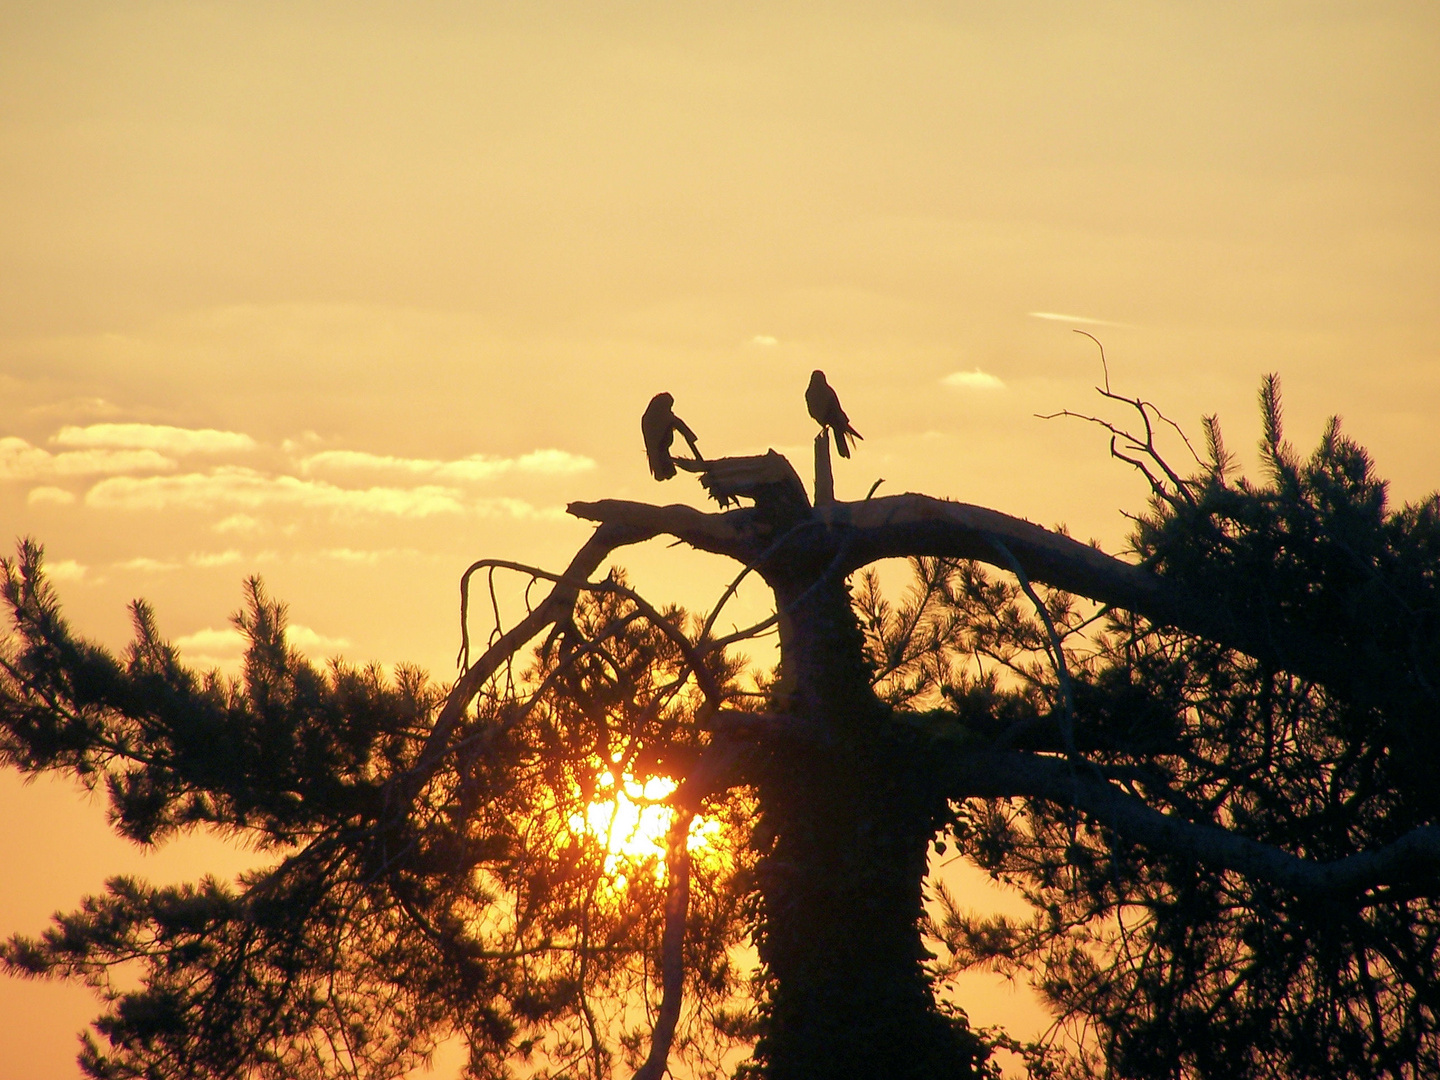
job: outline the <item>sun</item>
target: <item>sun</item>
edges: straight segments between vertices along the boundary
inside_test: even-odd
[[[674,780],[663,776],[653,776],[643,782],[608,769],[598,779],[596,796],[583,811],[569,817],[571,832],[589,834],[601,842],[607,851],[605,871],[613,874],[622,862],[663,855],[674,810],[662,802],[679,786]],[[698,815],[692,820],[686,847],[692,852],[707,845],[720,828],[719,824]],[[657,875],[663,875],[663,861],[657,867]]]

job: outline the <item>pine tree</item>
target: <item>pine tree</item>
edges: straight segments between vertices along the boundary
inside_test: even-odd
[[[1440,1072],[1437,1026],[1440,869],[1437,690],[1440,685],[1440,501],[1391,510],[1367,455],[1333,424],[1305,461],[1284,442],[1277,381],[1262,387],[1264,480],[1236,479],[1216,421],[1207,421],[1208,457],[1183,477],[1154,448],[1155,409],[1135,399],[1139,433],[1108,422],[1112,451],[1149,477],[1154,498],[1136,523],[1131,561],[992,510],[916,495],[834,502],[827,447],[817,443],[816,505],[779,454],[696,464],[724,512],[611,500],[570,506],[598,529],[562,573],[486,559],[466,571],[466,588],[511,572],[551,590],[518,624],[495,630],[448,688],[413,669],[317,668],[285,644],[285,609],[252,580],[236,622],[250,641],[239,679],[188,671],[137,602],[134,643],[122,658],[84,641],[64,623],[33,542],[3,565],[13,629],[0,656],[0,758],[23,772],[62,771],[107,790],[117,830],[145,845],[195,827],[242,835],[274,861],[239,880],[161,889],[121,877],[37,938],[12,937],[2,955],[11,973],[81,978],[100,990],[106,1008],[81,1056],[88,1074],[108,1078],[401,1076],[451,1034],[467,1041],[471,1076],[730,1075],[789,1078],[996,1076],[995,1047],[1019,1050],[1037,1073],[1132,1077],[1427,1076]],[[716,634],[727,594],[705,618],[647,602],[607,560],[626,546],[663,535],[728,558],[771,588],[776,614],[749,630]],[[974,1029],[942,992],[949,976],[976,964],[1032,976],[1073,1039],[1042,1048]],[[1027,896],[1033,920],[976,919],[926,875],[929,852],[949,846]],[[777,670],[755,670],[735,649],[773,627],[781,644]],[[872,564],[907,557],[915,579],[904,597],[886,597]],[[624,841],[640,818],[663,821],[660,847]]]

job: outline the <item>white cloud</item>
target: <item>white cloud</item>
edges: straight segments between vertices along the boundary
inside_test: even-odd
[[[547,474],[570,474],[588,471],[596,468],[596,462],[588,457],[553,448],[536,450],[515,459],[515,467],[519,472]]]
[[[203,568],[232,565],[241,562],[243,557],[239,551],[232,549],[217,553],[193,553],[187,558],[187,562],[192,566]]]
[[[313,448],[323,442],[322,436],[312,430],[307,430],[297,439],[282,439],[281,448],[286,454],[294,454],[304,449]]]
[[[766,335],[760,334],[751,338],[752,344],[764,347],[771,347],[778,344],[778,338],[770,335]]]
[[[383,487],[360,489],[342,488],[324,481],[308,480],[286,475],[271,477],[243,466],[222,466],[211,471],[163,477],[113,477],[95,484],[85,496],[85,505],[97,508],[134,510],[207,509],[218,506],[232,506],[251,509],[275,505],[334,511],[406,517],[426,517],[436,514],[463,513],[469,508],[457,490],[431,485],[410,489]]]
[[[208,627],[191,634],[182,636],[173,640],[172,644],[183,653],[200,652],[212,655],[238,655],[242,653],[247,643],[247,638],[238,628],[228,627],[221,629]]]
[[[116,570],[145,573],[164,572],[179,569],[182,564],[177,562],[163,561],[148,557],[140,556],[114,564],[112,568]]]
[[[962,390],[993,390],[1004,389],[1005,385],[1001,379],[994,375],[976,368],[971,371],[958,371],[945,376],[940,380],[944,386]]]
[[[203,670],[218,668],[231,674],[238,674],[242,656],[248,640],[241,631],[233,627],[219,629],[208,627],[191,634],[177,638],[171,641],[187,664]]]
[[[119,407],[100,397],[91,396],[73,398],[31,407],[26,411],[33,415],[74,417],[79,416],[113,416],[121,411]]]
[[[319,471],[369,471],[407,474],[413,476],[442,477],[453,480],[487,480],[513,467],[513,460],[476,455],[464,459],[448,462],[430,459],[405,458],[350,450],[328,450],[303,458],[300,463],[301,471],[307,475]]]
[[[195,429],[140,423],[99,423],[84,427],[64,426],[52,440],[60,446],[93,448],[146,449],[177,455],[193,453],[227,453],[248,451],[256,448],[255,440],[244,434],[207,428]]]
[[[350,646],[350,640],[343,637],[332,637],[321,634],[308,627],[294,623],[286,628],[286,643],[307,653],[321,652],[332,655],[339,650]]]
[[[1037,311],[1027,313],[1031,317],[1048,321],[1053,321],[1102,326],[1126,328],[1130,325],[1121,322],[1050,312],[1042,312]]]
[[[60,505],[68,505],[75,502],[76,496],[71,492],[65,489],[51,486],[43,486],[32,489],[27,496],[27,504],[34,505],[45,503]]]
[[[241,658],[248,644],[248,637],[234,626],[223,628],[208,627],[175,639],[172,643],[191,664],[204,667],[216,666],[231,667]],[[351,645],[350,640],[342,637],[329,637],[301,624],[292,624],[286,627],[286,644],[305,652],[331,654]]]
[[[138,557],[114,564],[113,568],[117,570],[141,572],[147,573],[177,570],[186,565],[199,568],[207,568],[232,565],[243,561],[243,555],[238,551],[233,549],[217,553],[190,553],[183,562],[168,560],[160,560],[143,556]]]
[[[412,557],[419,554],[414,548],[399,549],[393,548],[374,550],[359,550],[348,548],[330,548],[317,551],[319,557],[357,565],[374,565],[382,559],[397,556],[407,556]]]
[[[255,532],[262,528],[262,522],[252,516],[237,512],[226,517],[212,526],[213,531],[218,533],[245,532]]]
[[[45,563],[45,572],[47,577],[53,581],[77,581],[83,579],[87,572],[88,568],[72,559]]]
[[[481,482],[512,471],[529,474],[562,475],[588,471],[597,464],[590,458],[557,449],[539,449],[514,459],[477,454],[462,459],[447,461],[433,459],[407,458],[348,450],[326,450],[300,460],[301,471],[307,475],[319,471],[371,471],[395,473],[449,482]]]
[[[0,480],[31,480],[70,476],[117,474],[143,472],[164,472],[174,469],[178,463],[150,449],[84,449],[53,454],[17,436],[0,437]]]
[[[552,520],[567,520],[568,516],[562,507],[536,507],[527,501],[514,498],[496,497],[477,500],[473,505],[473,510],[479,516],[485,518],[496,518]]]

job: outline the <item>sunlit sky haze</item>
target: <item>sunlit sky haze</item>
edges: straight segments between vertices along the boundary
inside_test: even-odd
[[[1253,468],[1259,377],[1282,374],[1290,438],[1307,450],[1332,412],[1372,451],[1397,500],[1422,498],[1440,479],[1440,8],[1430,3],[1043,3],[771,4],[0,2],[0,523],[45,542],[67,613],[86,632],[116,647],[127,637],[126,602],[143,595],[193,662],[233,664],[238,644],[227,620],[252,572],[291,605],[295,643],[318,657],[422,664],[449,679],[458,640],[455,582],[469,560],[488,554],[560,567],[589,531],[562,513],[566,501],[606,496],[702,504],[692,477],[657,486],[647,474],[637,421],[652,393],[669,389],[708,456],[782,450],[807,477],[813,427],[801,397],[812,368],[824,368],[864,441],[835,471],[841,498],[915,490],[987,505],[1124,549],[1125,511],[1143,506],[1144,482],[1108,457],[1100,431],[1034,414],[1097,408],[1098,336],[1117,389],[1151,398],[1195,435],[1202,414],[1219,412],[1232,448]],[[0,927],[30,929],[126,864],[94,807],[75,806],[64,786],[21,788],[4,779]],[[0,1022],[0,1059],[30,1062],[24,1075],[73,1075],[71,1033],[93,1009],[82,998]],[[707,607],[733,568],[657,541],[623,557],[636,583],[654,598]],[[763,592],[747,592],[734,621],[763,609]],[[93,854],[53,871],[53,849]],[[41,1002],[7,983],[4,1001]],[[161,875],[191,873],[178,855]]]

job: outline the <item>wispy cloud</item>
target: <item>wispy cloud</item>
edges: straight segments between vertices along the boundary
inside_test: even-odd
[[[250,515],[239,513],[235,513],[226,517],[212,526],[213,531],[220,533],[236,533],[255,532],[261,530],[264,526],[260,520]]]
[[[594,459],[558,448],[543,448],[511,457],[479,454],[455,460],[404,457],[349,450],[325,450],[302,456],[290,470],[277,473],[230,461],[179,474],[179,457],[197,454],[229,456],[257,449],[255,439],[237,432],[136,423],[99,423],[61,428],[49,441],[63,450],[46,449],[15,436],[0,438],[0,481],[39,481],[27,496],[30,504],[75,504],[76,494],[54,483],[70,477],[106,477],[91,485],[82,502],[89,509],[156,511],[176,509],[224,512],[213,528],[219,533],[246,533],[269,528],[264,510],[305,510],[342,514],[418,519],[441,515],[468,515],[486,518],[550,519],[562,516],[560,508],[539,508],[519,497],[479,497],[471,487],[507,474],[529,478],[573,475],[597,468]],[[286,442],[287,454],[319,439],[308,434],[300,443]],[[131,569],[156,567],[137,562]]]
[[[191,553],[183,561],[169,560],[162,560],[141,556],[113,564],[115,570],[147,573],[171,571],[187,566],[201,569],[233,565],[244,561],[244,557],[239,551],[231,549],[221,552],[201,552]]]
[[[207,428],[197,429],[141,423],[99,423],[81,427],[72,425],[63,427],[51,440],[58,445],[67,447],[129,449],[147,449],[174,455],[232,453],[253,450],[256,446],[255,440],[246,434]]]
[[[313,454],[300,460],[301,471],[307,475],[325,471],[368,471],[403,475],[449,482],[482,482],[513,471],[530,475],[566,475],[592,470],[597,464],[590,458],[557,449],[540,449],[515,458],[477,454],[461,459],[447,461],[435,459],[409,458],[347,450],[329,450]]]
[[[206,473],[191,473],[174,476],[112,477],[93,486],[85,496],[85,504],[94,508],[157,511],[176,508],[207,509],[226,506],[255,509],[271,505],[402,517],[426,517],[436,514],[461,514],[468,508],[457,490],[431,485],[414,488],[376,487],[361,489],[343,488],[325,481],[303,479],[287,475],[271,476],[240,466],[223,466]]]
[[[73,504],[76,500],[76,496],[71,492],[65,489],[51,486],[40,486],[32,489],[27,495],[27,504],[32,505],[45,504],[64,505]]]
[[[588,457],[553,448],[541,448],[515,458],[515,469],[523,473],[565,475],[593,470],[596,466],[596,462]]]
[[[953,389],[966,390],[998,390],[1006,388],[1004,382],[997,376],[983,371],[977,367],[970,371],[958,371],[945,376],[940,380],[942,384]]]
[[[239,551],[231,549],[221,552],[199,553],[192,553],[187,559],[189,565],[201,568],[209,568],[233,565],[242,561],[243,557]]]
[[[208,627],[193,633],[176,638],[171,643],[183,653],[191,654],[198,653],[210,656],[235,657],[242,654],[247,644],[247,639],[243,632],[233,627],[219,628]]]
[[[205,667],[232,667],[242,656],[249,642],[245,634],[236,627],[217,628],[209,627],[177,638],[172,643],[190,664]],[[285,637],[287,644],[306,653],[333,654],[352,644],[348,638],[327,636],[301,624],[287,625]]]
[[[1029,317],[1050,321],[1054,321],[1090,325],[1126,328],[1131,325],[1126,323],[1060,313],[1035,311],[1028,313]]]
[[[45,563],[45,574],[51,581],[74,581],[83,580],[89,568],[73,559],[67,559]]]
[[[113,564],[112,569],[124,572],[155,573],[175,570],[180,568],[183,564],[179,562],[159,560],[144,556],[140,556]]]
[[[250,511],[268,507],[285,507],[345,514],[416,518],[445,514],[473,514],[485,517],[528,518],[559,516],[561,510],[539,509],[524,500],[511,498],[471,498],[455,488],[429,484],[411,488],[388,486],[345,488],[323,480],[305,479],[288,475],[271,476],[246,467],[221,466],[207,472],[172,476],[112,477],[95,484],[85,495],[86,506],[103,509],[158,511],[173,509],[205,510],[232,507]]]
[[[323,549],[316,553],[319,557],[353,565],[376,565],[381,559],[397,556],[414,556],[419,552],[411,548],[402,549],[392,548],[373,550],[359,550],[348,548]]]
[[[777,338],[770,335],[759,334],[754,336],[750,340],[751,344],[764,347],[770,347],[775,346],[779,343]]]
[[[72,418],[79,416],[113,416],[121,411],[119,407],[100,397],[91,396],[72,398],[33,406],[26,410],[30,415],[45,416],[62,416]]]
[[[177,463],[152,449],[88,449],[67,451],[56,454],[28,443],[25,439],[13,436],[0,437],[0,480],[33,480],[77,476],[170,471],[177,467]]]
[[[323,635],[306,626],[295,624],[287,627],[286,638],[288,644],[303,651],[312,653],[317,652],[332,654],[340,649],[351,646],[351,642],[348,638]]]

